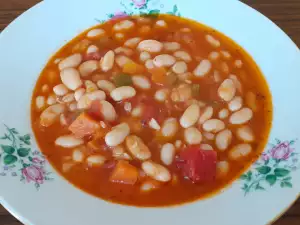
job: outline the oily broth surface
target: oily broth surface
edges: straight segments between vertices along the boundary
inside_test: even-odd
[[[77,164],[67,173],[63,173],[62,166],[66,159],[72,155],[72,150],[56,146],[54,142],[57,137],[69,133],[68,128],[63,128],[58,122],[47,128],[43,127],[39,124],[40,112],[35,109],[35,98],[40,95],[46,95],[40,90],[44,84],[48,84],[50,91],[56,85],[60,83],[59,70],[54,62],[57,59],[61,59],[73,54],[72,49],[79,41],[86,39],[87,31],[72,40],[54,55],[41,73],[34,90],[31,111],[32,126],[38,145],[54,168],[73,185],[93,195],[109,201],[128,205],[143,206],[168,206],[190,202],[207,197],[219,191],[238,177],[259,157],[267,141],[271,126],[272,116],[272,108],[271,95],[265,79],[257,66],[250,56],[239,46],[224,35],[210,28],[193,21],[168,15],[161,15],[153,20],[163,19],[168,24],[168,28],[154,29],[151,21],[151,32],[143,35],[136,29],[125,33],[125,38],[121,41],[117,40],[111,33],[112,27],[117,21],[110,21],[93,28],[102,28],[107,32],[109,41],[102,48],[99,40],[90,41],[102,50],[111,50],[123,45],[124,41],[134,37],[140,37],[144,39],[154,39],[160,41],[174,41],[175,32],[183,28],[190,28],[195,42],[192,49],[189,44],[180,41],[181,49],[187,49],[191,56],[197,60],[188,64],[188,71],[192,72],[197,66],[199,61],[207,58],[210,52],[224,50],[230,52],[232,59],[221,61],[228,63],[230,74],[236,74],[243,86],[243,92],[252,91],[256,95],[258,111],[254,113],[253,119],[248,123],[255,135],[255,140],[252,144],[253,150],[250,155],[239,161],[230,161],[230,172],[225,178],[216,180],[215,182],[201,185],[196,185],[178,176],[179,185],[169,185],[163,184],[157,189],[148,193],[141,193],[139,185],[134,186],[111,183],[109,179],[111,170],[101,168],[91,168],[82,164]],[[196,98],[214,107],[214,117],[218,118],[218,111],[227,107],[227,103],[221,101],[217,94],[217,90],[220,84],[214,81],[213,76],[210,75],[200,79],[193,79],[192,82],[200,84],[200,95]],[[205,39],[205,34],[211,34],[221,42],[221,48],[213,49]],[[149,129],[137,134],[148,144],[155,136]],[[159,149],[151,145],[152,160],[161,163]],[[227,152],[218,152],[218,161],[228,160]],[[235,133],[237,126],[228,124],[228,118],[224,120],[228,129]],[[243,67],[239,69],[234,67],[234,62],[237,58],[243,62]],[[157,86],[148,91],[143,91],[149,96],[154,96]],[[140,62],[138,53],[129,57],[136,62]],[[117,110],[118,115],[126,121],[127,115]],[[221,63],[213,63],[213,69],[221,69]],[[183,134],[181,130],[173,140],[182,139]],[[241,143],[234,137],[230,146]],[[183,113],[173,112],[172,116],[178,118]],[[117,73],[121,70],[115,66],[111,73]],[[168,167],[170,171],[177,171],[174,165]],[[214,141],[203,141],[210,144],[215,148]],[[105,155],[109,155],[105,149],[99,151]],[[229,75],[221,74],[223,80]],[[143,26],[136,22],[136,27]],[[139,166],[139,161],[132,164]],[[91,79],[90,75],[85,79]]]

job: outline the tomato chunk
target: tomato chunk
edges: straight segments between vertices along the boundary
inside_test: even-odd
[[[194,146],[190,146],[184,149],[183,149],[176,162],[178,168],[180,169],[183,176],[190,179],[194,183],[202,183],[214,181],[216,177],[216,173],[217,153],[214,151],[202,150],[198,147]]]
[[[113,171],[110,177],[110,181],[115,183],[128,184],[132,185],[136,183],[137,182],[139,173],[137,168],[134,166],[125,161],[119,161]]]
[[[94,120],[87,114],[85,113],[81,113],[69,127],[68,129],[78,138],[82,138],[88,135],[94,134],[99,127],[99,124]]]

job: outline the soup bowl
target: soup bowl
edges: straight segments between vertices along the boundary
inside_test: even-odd
[[[300,132],[297,122],[299,108],[297,101],[300,61],[299,49],[279,28],[262,15],[238,1],[223,1],[219,0],[201,1],[192,0],[187,4],[181,1],[151,0],[112,0],[107,3],[95,0],[79,1],[65,0],[61,2],[48,0],[40,3],[19,17],[0,34],[0,69],[2,76],[0,101],[2,105],[0,114],[2,122],[0,129],[1,137],[0,187],[1,203],[17,218],[25,224],[43,225],[112,224],[157,224],[168,223],[172,224],[199,223],[218,225],[235,225],[270,224],[284,212],[298,197],[300,188],[299,145],[297,138]],[[192,19],[220,31],[233,40],[249,53],[261,70],[269,86],[272,95],[273,109],[273,120],[268,142],[263,152],[253,164],[238,178],[219,192],[207,198],[185,204],[168,207],[152,207],[142,208],[111,203],[95,197],[84,192],[72,185],[59,175],[47,159],[40,150],[32,131],[30,113],[32,92],[39,75],[52,55],[74,37],[91,27],[110,19],[115,19],[130,15],[145,15],[154,16],[160,13],[165,13]]]

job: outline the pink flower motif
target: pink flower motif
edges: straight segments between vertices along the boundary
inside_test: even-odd
[[[283,142],[285,143],[281,143],[271,149],[271,154],[272,158],[277,159],[285,160],[289,158],[291,154],[294,150],[295,149],[290,148],[290,146],[289,142]]]
[[[43,173],[42,169],[41,168],[34,165],[31,165],[31,166],[23,168],[22,171],[23,176],[26,178],[27,182],[34,181],[35,183],[42,184],[44,180]]]
[[[112,17],[111,19],[118,19],[123,18],[129,16],[124,12],[120,11],[116,11]]]
[[[264,161],[268,161],[270,158],[268,154],[266,153],[262,153],[261,159]]]
[[[32,162],[37,164],[42,162],[43,161],[38,158],[36,157],[32,159]]]
[[[145,5],[147,1],[145,0],[132,0],[133,4],[134,2],[135,7],[140,8],[141,8]]]

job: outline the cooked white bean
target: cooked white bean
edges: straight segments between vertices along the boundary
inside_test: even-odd
[[[160,130],[161,127],[160,126],[158,122],[153,118],[151,118],[151,120],[149,122],[149,127],[150,127],[155,130]]]
[[[147,90],[151,88],[151,84],[148,78],[144,76],[140,75],[135,75],[137,76],[132,76],[132,79],[133,85],[137,87],[138,88],[145,90]]]
[[[169,118],[165,120],[162,126],[161,131],[162,136],[170,138],[174,136],[177,132],[179,127],[178,128],[178,123],[176,119],[174,118]]]
[[[152,58],[151,57],[150,53],[146,52],[141,52],[140,55],[140,59],[143,63],[144,62],[148,60]]]
[[[208,132],[216,133],[224,129],[225,127],[225,126],[224,122],[218,119],[211,119],[207,120],[207,121],[203,123],[203,129]]]
[[[214,149],[213,148],[211,145],[207,144],[201,144],[200,147],[201,151],[202,150],[210,151]]]
[[[214,47],[220,47],[221,44],[220,41],[215,38],[211,35],[206,35],[205,37],[208,42]]]
[[[214,140],[215,138],[215,134],[208,132],[204,132],[203,135],[207,140]]]
[[[105,92],[98,90],[93,92],[87,93],[85,93],[79,100],[77,104],[77,108],[80,109],[86,109],[90,107],[91,103],[95,100],[105,100],[106,97]]]
[[[64,102],[65,103],[69,103],[75,100],[74,95],[74,93],[70,93],[66,95],[62,98],[63,103]]]
[[[164,42],[163,45],[163,49],[166,51],[176,51],[180,49],[181,45],[177,42]]]
[[[176,140],[174,144],[175,148],[178,149],[182,147],[183,142],[180,140]]]
[[[197,104],[193,104],[187,108],[183,114],[180,119],[180,125],[185,128],[187,128],[193,126],[198,121],[200,114],[200,109],[198,105]]]
[[[145,66],[148,70],[150,69],[153,69],[155,67],[152,59],[148,59],[147,61],[146,59]]]
[[[80,88],[78,89],[74,92],[74,96],[76,101],[80,101],[79,100],[85,93],[85,89],[84,88]]]
[[[122,33],[116,33],[115,36],[116,40],[121,41],[125,38],[125,35]]]
[[[140,187],[140,191],[143,192],[148,192],[156,189],[160,186],[157,183],[157,181],[148,180],[144,182],[143,182]]]
[[[62,59],[59,58],[54,60],[54,64],[59,64],[57,63],[61,62]]]
[[[239,92],[242,92],[242,85],[240,81],[239,80],[236,75],[231,74],[230,76],[229,74],[229,78],[233,81],[236,88]]]
[[[134,27],[135,24],[132,21],[128,20],[124,20],[122,21],[121,21],[117,23],[113,26],[113,30],[116,31],[128,30]]]
[[[136,93],[135,89],[129,86],[122,86],[117,88],[112,91],[111,91],[110,95],[113,99],[115,101],[119,101],[133,97],[137,94]]]
[[[99,48],[97,46],[93,45],[89,46],[86,52],[88,53],[86,54],[94,53],[99,51]]]
[[[136,38],[127,39],[129,40],[125,41],[124,46],[132,48],[135,48],[142,39],[139,37],[134,37]]]
[[[160,156],[161,160],[163,163],[164,164],[168,166],[172,164],[175,154],[175,149],[174,145],[170,143],[167,143],[163,145],[161,149]]]
[[[241,60],[236,60],[235,59],[234,64],[235,67],[240,69],[241,67],[242,69],[243,63]]]
[[[127,135],[125,142],[126,142],[126,146],[128,150],[135,158],[143,161],[151,158],[151,153],[149,149],[145,144],[142,139],[135,135],[129,135],[128,137]]]
[[[77,148],[73,150],[72,157],[73,161],[80,163],[81,162],[84,160],[84,156],[83,152],[81,148]]]
[[[117,48],[113,51],[117,54],[125,54],[126,56],[130,56],[134,54],[133,50],[125,47],[119,47]]]
[[[219,59],[220,55],[218,52],[212,51],[214,52],[211,52],[208,56],[209,59],[213,61],[217,61],[215,60]]]
[[[209,73],[212,67],[212,65],[210,61],[206,59],[202,60],[200,62],[193,72],[195,76],[200,77],[202,77]]]
[[[67,126],[68,124],[66,116],[63,114],[61,114],[59,119],[60,121],[61,126]]]
[[[62,167],[62,171],[65,173],[71,170],[74,165],[77,165],[73,162],[69,162],[67,163],[63,163]]]
[[[186,62],[190,62],[192,59],[189,53],[188,53],[184,51],[176,51],[173,55],[177,58]]]
[[[190,127],[184,130],[184,137],[187,144],[192,145],[196,145],[201,143],[202,139],[202,135],[200,131],[196,128],[194,127]]]
[[[245,144],[245,143],[243,144],[239,144],[233,147],[230,151],[228,155],[231,160],[238,160],[249,155],[251,153],[252,149],[251,145],[249,144]]]
[[[130,132],[130,128],[128,124],[126,123],[122,123],[112,128],[112,130],[106,134],[105,139],[106,144],[109,146],[113,147],[118,145],[122,143],[129,134]]]
[[[105,34],[105,31],[103,29],[97,28],[98,29],[93,29],[88,32],[87,35],[88,38],[93,38],[101,36]]]
[[[59,137],[55,140],[55,144],[61,147],[68,148],[72,148],[83,144],[85,142],[82,139],[78,138],[77,138],[73,135],[64,135]]]
[[[69,68],[62,70],[60,73],[61,80],[64,85],[69,89],[71,90],[75,90],[81,86],[82,85],[82,81],[81,81],[79,72],[76,69],[72,68]]]
[[[36,99],[35,103],[38,110],[42,110],[40,109],[44,108],[45,104],[45,97],[43,96],[37,96]]]
[[[115,57],[115,53],[111,50],[107,52],[101,60],[100,62],[100,66],[103,72],[107,72],[107,71],[111,70],[114,64]]]
[[[167,23],[163,20],[160,20],[156,21],[155,25],[158,27],[166,28],[167,27]]]
[[[139,51],[144,51],[152,53],[157,53],[161,51],[163,47],[163,44],[162,43],[155,40],[143,40],[145,41],[141,41],[138,45],[138,47],[137,47]]]
[[[221,178],[227,175],[229,171],[229,163],[226,161],[219,161],[221,162],[217,162],[217,178]]]
[[[172,68],[173,72],[177,74],[181,74],[187,72],[187,64],[183,61],[179,61],[175,63]]]
[[[223,57],[223,58],[228,59],[232,58],[231,57],[231,54],[227,51],[220,51],[220,52]]]
[[[115,159],[120,160],[132,160],[132,158],[129,154],[128,155],[125,151],[124,147],[120,145],[117,146],[112,149],[112,155]]]
[[[100,87],[98,88],[104,91],[109,94],[112,91],[117,87],[111,82],[106,80],[100,80],[97,82],[97,86]]]
[[[190,85],[186,84],[182,84],[177,87],[172,89],[171,96],[172,101],[177,102],[185,102],[191,99],[192,97],[192,89]]]
[[[81,54],[77,53],[75,54],[70,56],[59,62],[58,66],[59,68],[59,70],[63,70],[67,68],[73,68],[79,66],[82,61],[82,57]]]
[[[52,105],[56,103],[57,101],[56,102],[56,97],[54,95],[50,95],[47,100],[47,104],[50,105]]]
[[[58,96],[63,96],[68,93],[68,88],[63,84],[59,84],[53,87],[53,89],[54,93]]]
[[[167,182],[171,180],[171,175],[167,168],[159,164],[155,163],[151,161],[147,161],[142,163],[142,168],[145,173],[152,178],[158,181],[163,182]]]
[[[219,71],[215,70],[213,74],[213,75],[215,82],[219,83],[221,80],[222,79]]]
[[[70,103],[68,107],[69,107],[69,111],[74,112],[78,109],[77,107],[77,103],[75,102],[71,102],[73,103]]]
[[[220,132],[216,135],[216,139],[215,142],[218,149],[224,151],[228,148],[231,142],[232,138],[232,132],[230,130],[226,129],[227,130],[224,130]]]
[[[229,67],[227,63],[225,62],[221,62],[221,69],[224,73],[228,74],[229,72]]]
[[[252,119],[253,115],[253,113],[251,109],[247,108],[242,108],[242,109],[233,113],[229,119],[229,122],[232,124],[243,124],[247,122]]]
[[[218,93],[219,97],[228,102],[232,100],[235,95],[236,91],[236,88],[233,81],[231,79],[228,79],[224,80],[218,89]]]
[[[168,54],[162,54],[157,56],[153,59],[153,60],[154,65],[157,67],[169,67],[173,65],[176,61],[176,59],[172,56]]]
[[[225,119],[229,116],[229,112],[228,109],[225,108],[219,111],[219,118],[221,119]]]
[[[135,107],[132,111],[131,114],[133,117],[140,117],[142,113],[142,107],[140,106]]]
[[[64,111],[65,110],[65,106],[61,104],[55,104],[50,106],[43,111],[40,116],[40,124],[43,126],[48,127],[54,123]]]
[[[242,108],[243,101],[242,97],[238,96],[234,97],[228,104],[228,108],[231,110],[229,111],[236,111]]]
[[[113,106],[110,102],[103,100],[99,102],[100,104],[100,112],[103,117],[103,119],[109,122],[112,122],[116,120],[117,116],[117,114]]]
[[[130,102],[125,102],[124,105],[124,110],[129,113],[131,112],[132,108],[132,106]]]
[[[169,90],[167,89],[159,89],[161,90],[157,90],[155,93],[155,96],[154,97],[157,101],[162,102],[163,102],[167,99],[169,92]]]
[[[126,56],[122,55],[119,55],[115,57],[115,60],[118,66],[122,68],[124,67],[124,65],[130,62],[133,62],[131,59]]]
[[[91,60],[87,61],[83,63],[79,66],[79,71],[82,77],[84,77],[88,76],[98,69],[99,65],[98,61],[96,60]]]
[[[85,87],[86,92],[88,93],[93,92],[97,90],[98,90],[98,88],[96,84],[89,80],[85,80],[87,81],[84,81]]]
[[[243,126],[237,129],[237,137],[241,140],[247,142],[253,142],[254,140],[254,136],[253,132],[250,127],[245,125],[246,126]]]
[[[206,121],[212,118],[214,110],[213,111],[213,107],[209,106],[208,107],[207,106],[201,114],[198,121],[198,124],[202,124]]]
[[[89,167],[100,166],[104,164],[106,160],[106,158],[104,156],[100,155],[93,155],[89,156],[86,160],[86,161]]]

